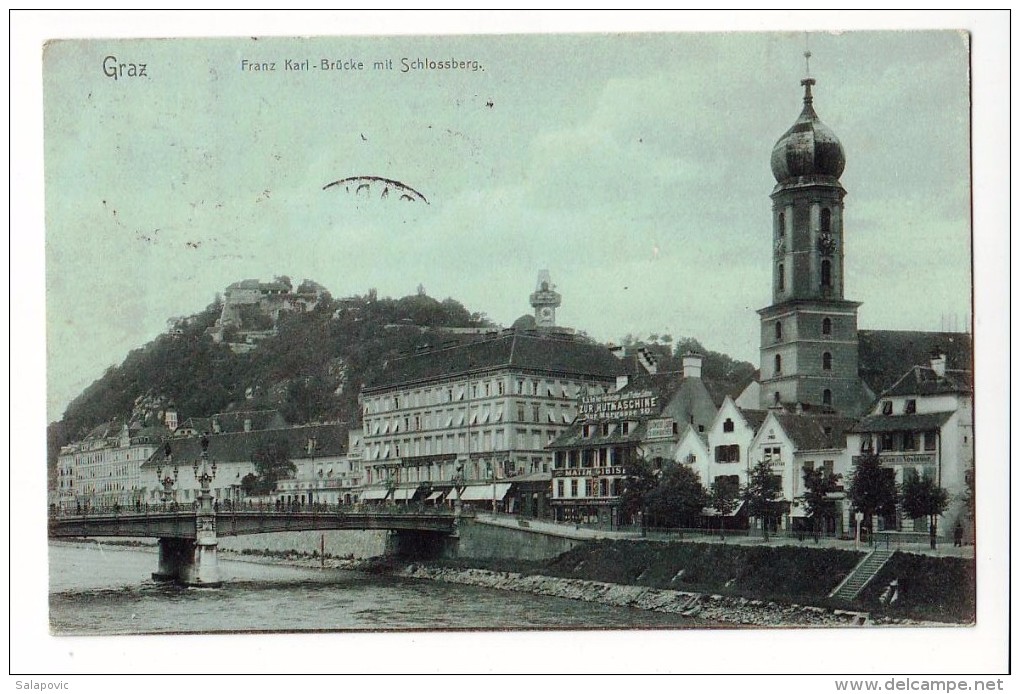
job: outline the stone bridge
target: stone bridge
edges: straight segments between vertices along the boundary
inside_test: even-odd
[[[191,586],[214,587],[220,585],[217,558],[217,537],[278,532],[343,530],[388,530],[394,532],[394,552],[411,556],[434,553],[440,550],[445,540],[456,536],[460,512],[443,508],[359,507],[339,506],[292,510],[238,508],[227,510],[216,509],[206,498],[192,510],[148,510],[52,515],[49,520],[49,535],[53,538],[96,537],[159,537],[159,567],[152,577],[158,580],[174,580]]]

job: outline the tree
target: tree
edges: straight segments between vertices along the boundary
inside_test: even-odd
[[[936,549],[937,519],[945,510],[948,504],[948,493],[931,478],[914,475],[910,477],[902,484],[902,506],[906,515],[912,519],[929,517],[930,545],[932,549]]]
[[[865,515],[863,526],[871,529],[873,515],[878,514],[887,515],[896,511],[898,494],[894,470],[882,466],[879,456],[873,453],[861,456],[856,465],[847,493],[855,508]]]
[[[740,496],[739,483],[728,476],[719,476],[711,485],[708,498],[708,505],[716,512],[720,519],[719,523],[720,535],[724,540],[723,527],[724,518],[733,513],[737,506]]]
[[[823,468],[817,469],[805,469],[803,474],[804,492],[801,499],[806,509],[807,516],[811,518],[816,543],[821,529],[825,524],[826,519],[834,518],[836,514],[836,501],[829,496],[839,488],[840,475],[825,472]]]
[[[698,474],[688,466],[672,463],[664,467],[656,485],[646,496],[648,513],[657,520],[657,524],[673,527],[690,527],[697,524],[707,501],[707,493],[700,481]]]
[[[651,462],[644,458],[637,458],[626,466],[624,488],[620,498],[621,517],[632,518],[639,512],[645,513],[649,494],[658,484],[658,478]]]
[[[782,485],[780,476],[774,474],[770,462],[766,460],[760,460],[749,472],[748,480],[743,490],[742,497],[747,506],[749,515],[762,519],[763,540],[768,543],[768,528],[771,522],[778,519],[781,509],[780,497]]]
[[[290,460],[287,440],[279,438],[273,438],[262,443],[251,455],[258,481],[254,488],[258,494],[262,495],[275,491],[278,480],[290,478],[296,471],[296,465]]]
[[[241,481],[241,490],[244,496],[248,497],[261,495],[262,492],[259,477],[253,473],[248,473]]]

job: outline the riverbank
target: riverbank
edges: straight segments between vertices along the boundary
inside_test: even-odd
[[[954,626],[973,625],[976,609],[973,560],[952,557],[936,558],[898,552],[856,599],[847,602],[828,596],[865,555],[861,552],[815,547],[603,540],[583,544],[551,560],[528,561],[507,559],[430,561],[414,571],[422,578],[481,583],[513,590],[553,591],[558,596],[597,601],[604,595],[610,600],[663,605],[668,611],[706,611],[706,619],[761,626],[837,626],[867,624],[914,626],[925,625]]]
[[[685,616],[702,620],[739,626],[766,627],[840,627],[863,626],[872,623],[866,613],[732,597],[609,583],[596,581],[474,569],[455,569],[416,564],[411,564],[396,572],[399,576],[570,599],[621,607],[630,607]]]

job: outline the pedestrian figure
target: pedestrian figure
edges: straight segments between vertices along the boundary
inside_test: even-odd
[[[963,529],[961,524],[958,521],[954,529],[954,547],[962,547],[963,533]]]

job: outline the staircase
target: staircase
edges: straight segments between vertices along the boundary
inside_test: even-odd
[[[889,560],[896,551],[895,549],[875,549],[860,562],[829,596],[848,601],[855,598]]]

